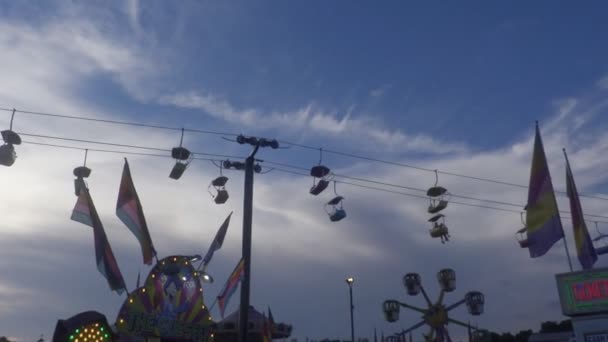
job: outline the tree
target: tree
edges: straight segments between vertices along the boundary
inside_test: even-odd
[[[0,337],[0,342],[13,342],[11,341],[7,338],[3,336]]]

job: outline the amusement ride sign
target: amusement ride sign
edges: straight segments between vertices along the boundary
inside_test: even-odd
[[[560,274],[556,275],[558,290],[563,313],[568,316],[574,316],[604,313],[608,313],[608,268],[594,269],[584,271]]]
[[[211,318],[203,300],[203,292],[197,272],[192,266],[189,257],[179,256],[172,256],[159,261],[150,272],[143,286],[135,290],[130,294],[119,312],[116,323],[116,327],[120,333],[132,336],[169,338],[205,341],[209,339],[210,335]]]

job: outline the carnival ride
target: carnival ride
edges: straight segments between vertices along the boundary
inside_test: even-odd
[[[403,278],[403,283],[408,295],[415,296],[422,293],[427,305],[427,309],[415,306],[392,299],[386,300],[383,304],[383,309],[385,320],[389,322],[395,322],[399,320],[400,307],[403,307],[418,312],[422,314],[422,321],[419,322],[397,334],[405,338],[405,334],[425,325],[429,326],[429,333],[425,335],[427,341],[433,340],[441,342],[450,340],[447,328],[448,323],[452,323],[464,327],[469,327],[469,324],[463,322],[449,317],[448,312],[465,303],[470,314],[476,316],[482,314],[485,302],[483,294],[477,291],[471,291],[466,294],[464,298],[452,304],[447,306],[443,304],[444,295],[455,290],[456,286],[456,279],[455,272],[451,269],[447,268],[440,270],[437,274],[437,279],[441,288],[438,300],[433,303],[428,296],[421,283],[421,278],[419,274],[415,273],[408,273]]]

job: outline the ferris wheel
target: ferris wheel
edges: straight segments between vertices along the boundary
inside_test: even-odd
[[[424,336],[427,341],[451,341],[447,328],[448,323],[455,324],[467,328],[471,326],[461,321],[448,317],[448,312],[463,304],[467,305],[468,310],[471,315],[477,316],[482,314],[485,302],[484,295],[478,291],[471,291],[466,294],[464,298],[450,305],[445,306],[443,302],[445,293],[453,292],[456,287],[456,279],[455,272],[451,269],[447,268],[439,271],[437,277],[441,290],[437,301],[433,303],[429,298],[421,283],[421,278],[419,274],[415,273],[408,273],[403,278],[403,284],[407,291],[408,295],[415,296],[422,292],[427,305],[426,309],[418,307],[392,299],[386,300],[383,304],[383,308],[385,319],[389,322],[395,322],[399,320],[399,316],[400,308],[403,307],[418,312],[422,314],[422,321],[419,322],[397,334],[405,337],[405,334],[425,325],[429,326],[429,333]]]

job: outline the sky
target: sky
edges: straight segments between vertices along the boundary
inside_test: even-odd
[[[487,296],[484,315],[471,317],[464,306],[453,311],[453,317],[499,332],[539,328],[541,321],[562,320],[554,274],[569,271],[563,243],[559,241],[544,257],[533,259],[516,242],[515,233],[522,225],[519,213],[527,198],[526,188],[448,175],[452,173],[522,185],[529,181],[535,119],[539,121],[555,189],[565,191],[565,163],[561,149],[566,147],[580,193],[608,199],[608,89],[607,4],[538,1],[501,3],[476,1],[452,3],[387,1],[373,4],[360,1],[216,1],[132,1],[63,1],[29,2],[0,1],[0,108],[187,128],[228,133],[224,135],[185,133],[184,145],[204,159],[203,153],[246,156],[251,148],[228,141],[233,133],[279,139],[285,148],[258,152],[266,173],[256,175],[254,195],[251,303],[260,311],[270,307],[276,320],[292,324],[297,339],[349,338],[350,329],[347,276],[353,276],[355,336],[372,338],[374,328],[388,336],[418,322],[418,314],[403,311],[397,324],[383,321],[381,303],[388,298],[423,306],[422,298],[408,297],[400,283],[404,273],[418,272],[432,298],[438,295],[435,273],[446,266],[457,271],[457,289],[446,297],[448,304],[461,299],[468,290],[479,290]],[[95,265],[93,239],[90,228],[69,219],[75,202],[72,169],[83,163],[84,151],[25,143],[17,148],[18,159],[13,166],[0,168],[0,275],[0,334],[22,342],[52,335],[56,321],[86,310],[99,310],[113,322],[125,297],[111,292]],[[128,158],[158,256],[205,253],[223,219],[234,210],[226,240],[208,267],[217,282],[203,288],[209,306],[240,257],[243,204],[243,172],[225,170],[230,198],[224,205],[216,205],[206,189],[220,171],[209,161],[194,160],[180,181],[168,178],[172,159],[90,151],[86,163],[93,171],[87,182],[128,287],[134,287],[138,273],[147,274],[136,239],[114,214],[124,156]],[[85,148],[143,152],[137,149],[27,136],[31,134],[169,149],[179,144],[180,132],[17,113],[12,127],[25,141]],[[321,159],[337,174],[401,186],[397,187],[335,177],[342,181],[421,196],[435,181],[434,169],[440,170],[439,181],[458,202],[512,210],[503,211],[451,203],[444,212],[452,237],[446,245],[428,235],[428,200],[339,183],[335,191],[345,197],[346,219],[332,224],[323,206],[334,195],[332,187],[317,197],[308,194],[312,178],[283,172],[271,162],[295,165],[301,173],[319,162],[319,150],[302,148],[287,142],[367,157],[360,159],[324,152]],[[608,233],[608,217],[603,218],[608,201],[584,196],[582,202],[590,232],[596,236],[595,224]],[[562,219],[575,269],[581,269],[575,257],[569,214]],[[9,128],[10,112],[0,110],[0,128]],[[561,192],[557,198],[560,210],[569,211],[568,200]],[[450,333],[458,339],[467,335],[464,329],[450,325]],[[236,310],[239,298],[235,294],[226,311]],[[608,266],[605,256],[595,266]]]

